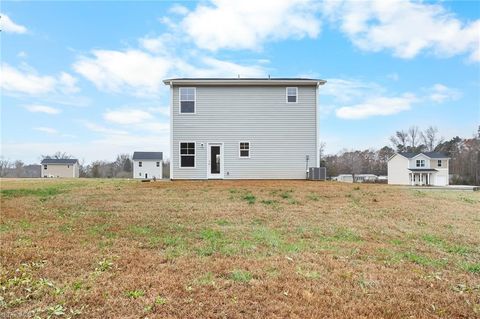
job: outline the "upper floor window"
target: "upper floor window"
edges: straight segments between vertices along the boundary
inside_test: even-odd
[[[160,166],[160,162],[156,162],[156,167],[159,167]]]
[[[416,167],[425,167],[425,160],[416,160]]]
[[[195,167],[195,142],[181,142],[180,145],[180,166],[181,168],[188,167]]]
[[[442,160],[438,160],[437,162],[437,166],[440,167],[442,167]]]
[[[287,87],[286,90],[286,95],[287,103],[297,103],[298,97],[298,88],[296,87]]]
[[[46,170],[47,169],[47,165],[44,165],[44,169]]]
[[[142,167],[142,163],[143,162],[139,161],[139,167]]]
[[[183,87],[179,89],[180,99],[180,113],[182,114],[195,113],[196,93],[196,88],[191,88]]]
[[[244,158],[249,158],[250,156],[250,142],[240,142],[239,145],[239,157]]]

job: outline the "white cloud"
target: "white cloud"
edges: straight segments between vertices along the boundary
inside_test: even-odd
[[[399,97],[377,97],[369,99],[362,103],[349,106],[342,107],[336,110],[337,117],[345,119],[362,119],[373,116],[384,116],[396,114],[403,111],[409,110],[414,102],[416,101],[416,97],[412,94],[406,93]]]
[[[34,94],[42,94],[51,92],[54,90],[56,81],[54,77],[50,76],[41,76],[29,71],[24,71],[16,69],[12,67],[5,63],[2,63],[0,75],[0,84],[1,88],[5,90],[19,93]]]
[[[23,34],[27,32],[27,28],[24,26],[17,24],[11,20],[8,16],[2,13],[0,13],[0,28],[2,32],[9,33],[16,33]]]
[[[152,118],[151,114],[145,111],[132,109],[124,109],[120,110],[108,111],[103,115],[105,120],[112,123],[121,124],[131,124],[142,123]]]
[[[48,127],[35,127],[34,130],[35,130],[49,134],[56,134],[59,132],[56,129]]]
[[[406,59],[414,57],[424,51],[429,51],[439,56],[448,57],[460,54],[468,54],[471,61],[480,61],[480,20],[469,22],[462,22],[440,4],[434,4],[398,0],[392,1],[364,1],[356,2],[331,0],[326,2],[323,7],[325,15],[340,23],[340,27],[348,36],[355,45],[363,50],[376,52],[387,49],[392,51],[395,56]]]
[[[40,75],[32,68],[27,65],[23,65],[21,69],[15,68],[5,63],[2,62],[0,76],[0,87],[6,91],[23,94],[36,95],[51,93],[60,93],[68,94],[78,92],[79,89],[76,85],[76,79],[68,73],[62,72],[59,76],[45,75]]]
[[[344,103],[349,102],[370,96],[373,94],[379,95],[384,93],[386,90],[382,86],[378,84],[373,82],[356,79],[347,79],[334,78],[330,79],[327,79],[327,84],[321,87],[320,88],[320,96],[329,96],[333,97],[336,102]]]
[[[178,58],[169,53],[161,54],[153,54],[140,50],[115,51],[111,50],[97,50],[92,52],[94,57],[82,57],[72,66],[75,70],[93,83],[100,90],[109,92],[128,93],[145,97],[157,95],[162,89],[166,90],[163,82],[164,78],[186,75],[193,77],[219,77],[224,76],[235,77],[239,74],[244,77],[265,75],[265,67],[257,65],[245,65],[204,56]],[[146,44],[147,39],[141,43],[144,47],[148,46],[153,52],[158,49],[153,43]],[[194,63],[189,62],[190,58]]]
[[[428,98],[432,101],[438,103],[440,103],[451,100],[455,100],[459,99],[462,95],[460,91],[456,89],[452,88],[450,88],[442,84],[436,84],[427,90],[429,93]]]
[[[33,104],[35,105],[29,105],[25,106],[26,109],[31,112],[36,113],[44,113],[52,115],[59,114],[61,111],[59,109],[48,106],[43,105],[39,105]]]
[[[261,1],[249,0],[238,1],[220,0],[213,0],[211,4],[200,3],[193,11],[189,12],[181,22],[181,26],[198,47],[214,51],[221,49],[259,49],[264,42],[293,38],[300,39],[305,37],[316,38],[320,32],[321,24],[316,14],[318,7],[315,2],[307,0],[265,0]]]
[[[169,10],[170,13],[181,15],[185,15],[189,12],[187,8],[184,6],[178,4],[174,4]]]

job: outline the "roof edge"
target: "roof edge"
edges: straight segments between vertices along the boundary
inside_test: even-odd
[[[190,85],[256,85],[282,85],[287,84],[310,85],[324,85],[327,81],[319,79],[297,78],[172,78],[170,79],[166,79],[162,82],[166,85],[173,85],[177,84]]]

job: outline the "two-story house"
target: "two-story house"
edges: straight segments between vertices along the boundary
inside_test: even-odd
[[[305,179],[309,167],[319,167],[318,149],[319,145],[318,104],[318,96],[319,86],[325,84],[324,80],[296,78],[179,78],[164,80],[165,84],[170,86],[171,135],[171,156],[170,175],[171,179]]]
[[[419,153],[401,152],[392,156],[388,162],[388,184],[409,185],[421,185],[444,186],[449,185],[449,158],[446,154],[439,152],[423,152]]]
[[[41,177],[70,178],[79,178],[79,163],[77,159],[62,159],[50,158],[46,158],[41,161]]]
[[[162,178],[163,168],[163,152],[134,152],[132,159],[133,161],[133,178],[140,179],[154,179],[152,178],[160,179]]]

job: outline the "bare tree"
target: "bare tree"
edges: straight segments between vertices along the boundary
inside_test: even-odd
[[[419,141],[421,136],[421,132],[418,126],[411,126],[408,130],[408,135],[410,143],[410,147],[413,149],[417,148],[418,144]]]
[[[57,152],[51,155],[41,155],[42,159],[69,159],[73,158],[73,156],[65,152],[63,152],[57,151]]]
[[[325,150],[326,144],[325,142],[320,142],[319,147],[319,164],[321,168],[322,164],[322,158],[324,154]]]
[[[399,152],[401,152],[406,151],[408,142],[409,142],[409,133],[405,131],[401,130],[402,131],[397,131],[394,135],[390,137],[390,141],[393,147]]]
[[[12,163],[8,160],[3,158],[0,158],[0,177],[4,177],[7,175],[8,169],[10,169],[12,167]]]
[[[24,163],[20,160],[16,160],[14,164],[15,168],[15,176],[18,177],[22,177],[24,173]]]
[[[427,151],[434,151],[437,146],[443,142],[443,138],[439,137],[438,134],[438,130],[436,127],[430,126],[422,133],[421,134],[422,139]]]

